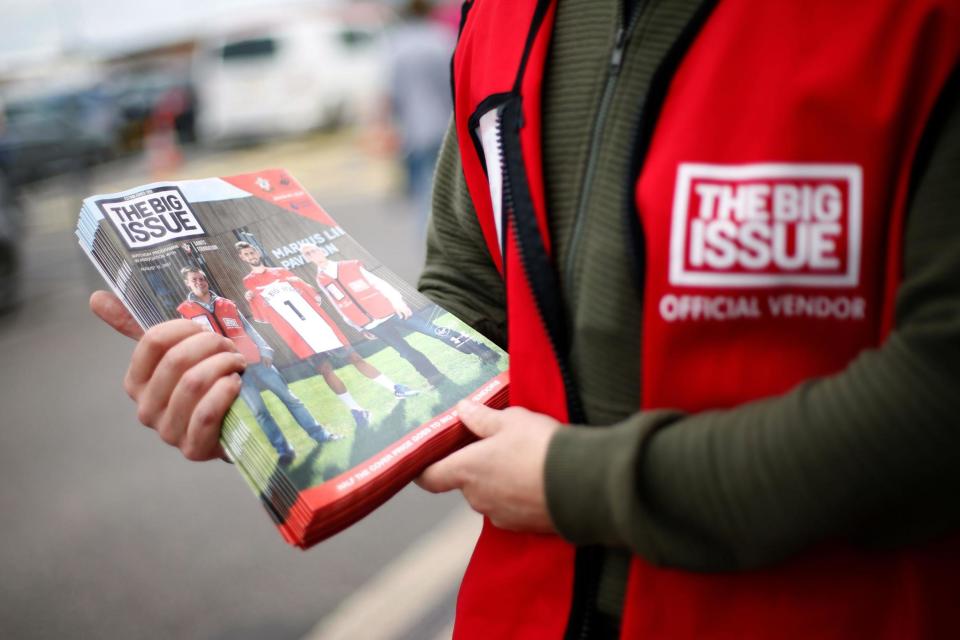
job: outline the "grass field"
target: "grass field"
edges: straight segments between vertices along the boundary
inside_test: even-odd
[[[298,457],[285,471],[299,489],[305,489],[337,475],[376,454],[398,438],[454,405],[459,400],[508,366],[506,356],[495,364],[484,364],[475,356],[462,353],[442,342],[417,333],[412,333],[406,338],[416,349],[424,353],[451,381],[427,392],[427,383],[411,365],[390,348],[383,349],[366,359],[394,381],[422,391],[420,395],[402,400],[364,376],[352,366],[340,367],[337,372],[357,402],[371,412],[370,426],[360,434],[347,407],[341,403],[319,374],[293,383],[289,386],[317,419],[330,431],[344,436],[343,440],[318,446],[296,423],[284,405],[270,392],[263,392],[265,402]],[[241,443],[239,454],[244,465],[257,465],[254,457],[276,464],[276,454],[244,403],[238,399],[233,408],[243,425],[237,432],[241,437],[233,440]],[[445,314],[434,323],[469,333],[474,333],[452,316]],[[483,340],[487,345],[497,349],[493,344]]]

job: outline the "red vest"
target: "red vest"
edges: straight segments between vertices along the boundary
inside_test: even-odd
[[[892,328],[894,298],[899,283],[904,220],[913,158],[933,106],[959,56],[960,6],[947,0],[857,3],[720,1],[709,14],[702,12],[655,77],[641,127],[635,225],[644,256],[642,408],[675,407],[691,412],[732,406],[784,392],[803,381],[841,371],[863,350],[878,346]],[[469,3],[453,65],[456,124],[465,178],[493,260],[505,278],[511,361],[511,402],[565,421],[583,420],[566,360],[567,330],[552,262],[539,144],[541,84],[556,6],[548,0],[479,0]],[[937,638],[951,635],[956,576],[960,574],[960,544],[948,541],[928,547],[873,553],[834,544],[812,550],[771,569],[738,574],[709,575],[654,567],[639,557],[632,562],[622,626],[624,638]],[[485,523],[458,600],[457,638],[561,638],[578,611],[574,596],[584,555],[557,537],[508,533]]]
[[[364,327],[372,322],[394,315],[395,309],[388,299],[373,286],[363,275],[361,262],[354,260],[337,262],[337,278],[332,278],[322,271],[318,271],[317,282],[347,321],[357,327]]]
[[[244,329],[239,310],[233,302],[225,298],[217,297],[214,302],[214,313],[212,314],[197,302],[188,300],[181,303],[177,308],[182,317],[196,322],[208,330],[230,338],[249,364],[260,363],[261,357],[257,346]]]

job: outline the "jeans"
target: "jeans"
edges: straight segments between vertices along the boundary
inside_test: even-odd
[[[261,394],[264,390],[273,392],[287,408],[301,428],[316,440],[324,440],[325,433],[323,428],[310,413],[301,400],[294,395],[276,368],[266,366],[262,363],[249,364],[242,376],[240,396],[249,407],[266,436],[279,455],[288,452],[290,448],[279,427],[267,408]]]

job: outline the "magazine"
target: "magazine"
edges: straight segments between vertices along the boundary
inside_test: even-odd
[[[239,397],[225,417],[220,437],[226,452],[266,508],[286,540],[304,549],[347,527],[382,504],[429,465],[472,439],[454,409],[464,397],[499,408],[508,402],[507,356],[502,350],[403,281],[356,243],[286,170],[274,169],[229,177],[155,183],[112,194],[94,196],[84,200],[77,231],[79,244],[143,328],[182,317],[231,339],[247,361]]]

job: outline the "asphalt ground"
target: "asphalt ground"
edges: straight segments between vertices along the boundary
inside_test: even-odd
[[[187,152],[185,164],[175,167],[138,158],[122,161],[88,175],[56,179],[29,188],[22,194],[27,216],[21,302],[16,311],[0,318],[0,638],[36,638],[431,638],[448,636],[455,587],[476,531],[476,519],[465,515],[456,496],[431,496],[411,486],[361,523],[304,553],[286,545],[235,470],[224,463],[189,463],[136,421],[134,407],[119,385],[133,345],[96,320],[87,310],[87,296],[103,283],[75,244],[73,230],[82,196],[126,188],[158,178],[201,177],[274,167],[288,167],[352,235],[403,277],[414,280],[424,257],[417,218],[399,196],[397,167],[389,158],[370,153],[350,132],[273,145],[218,152]]]

